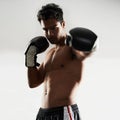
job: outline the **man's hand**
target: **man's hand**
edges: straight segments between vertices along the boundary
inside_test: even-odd
[[[70,37],[69,35],[66,41],[66,44],[69,46],[74,48],[74,49],[82,51],[87,53],[88,51],[88,53],[93,51],[94,50],[96,46],[95,45],[97,37],[97,35],[93,32],[90,30],[85,28],[77,27],[78,28],[74,28],[69,31],[70,35]]]
[[[46,38],[42,36],[40,36],[33,38],[30,42],[30,44],[29,44],[27,49],[25,53],[25,65],[28,67],[34,67],[39,65],[40,64],[36,62],[37,56],[37,54],[44,52],[49,46],[49,44]]]

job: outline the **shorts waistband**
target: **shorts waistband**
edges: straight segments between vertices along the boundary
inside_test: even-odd
[[[61,111],[62,112],[63,111],[65,107],[71,107],[73,111],[78,110],[78,108],[77,104],[72,104],[74,105],[62,106],[50,108],[40,108],[39,111],[40,114],[44,114],[55,113],[59,113]]]

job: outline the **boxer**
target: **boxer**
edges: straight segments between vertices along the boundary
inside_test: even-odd
[[[25,64],[28,70],[28,83],[30,88],[34,88],[39,86],[43,83],[43,100],[36,118],[36,120],[80,120],[80,115],[79,111],[78,106],[75,100],[75,96],[78,91],[79,86],[82,78],[82,72],[85,58],[86,58],[92,54],[96,47],[95,44],[97,39],[97,35],[92,31],[86,28],[80,27],[76,27],[71,29],[68,35],[65,29],[65,22],[63,18],[63,12],[61,8],[57,5],[53,3],[49,3],[41,8],[38,12],[37,16],[38,20],[40,23],[44,32],[44,36],[38,36],[34,38],[31,40],[25,53]],[[49,49],[49,44],[53,44],[53,48],[50,49],[47,53],[45,59],[42,63],[38,64],[37,61],[37,55],[44,52],[48,47]]]

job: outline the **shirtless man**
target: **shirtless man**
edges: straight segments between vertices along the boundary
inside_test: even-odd
[[[32,39],[26,51],[25,56],[25,63],[28,69],[28,81],[30,88],[34,88],[40,86],[38,85],[44,84],[44,91],[42,105],[38,112],[36,120],[80,120],[79,110],[75,100],[75,95],[78,89],[79,84],[81,80],[83,61],[86,57],[87,57],[92,53],[97,36],[91,31],[87,29],[83,28],[74,28],[70,31],[70,35],[68,36],[65,30],[65,22],[63,18],[63,12],[61,8],[57,5],[52,3],[44,6],[42,8],[38,13],[37,17],[45,33],[45,36],[39,36]],[[44,52],[49,46],[49,42],[55,46],[49,50],[43,63],[40,64],[40,65],[36,62],[37,54]]]

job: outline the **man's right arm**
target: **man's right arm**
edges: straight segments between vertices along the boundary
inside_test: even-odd
[[[40,65],[38,64],[36,58],[37,60],[37,54],[44,52],[49,46],[49,44],[46,38],[42,36],[38,36],[40,37],[36,37],[31,40],[29,45],[25,53],[25,64],[28,69],[28,83],[30,88],[32,88],[36,87],[42,83],[43,82],[45,73],[44,66],[43,64]]]
[[[27,73],[28,71],[27,75],[28,73],[28,84],[30,88],[34,88],[38,86],[43,83],[45,74],[45,72],[43,64],[41,64],[39,68],[35,67],[28,67]]]

